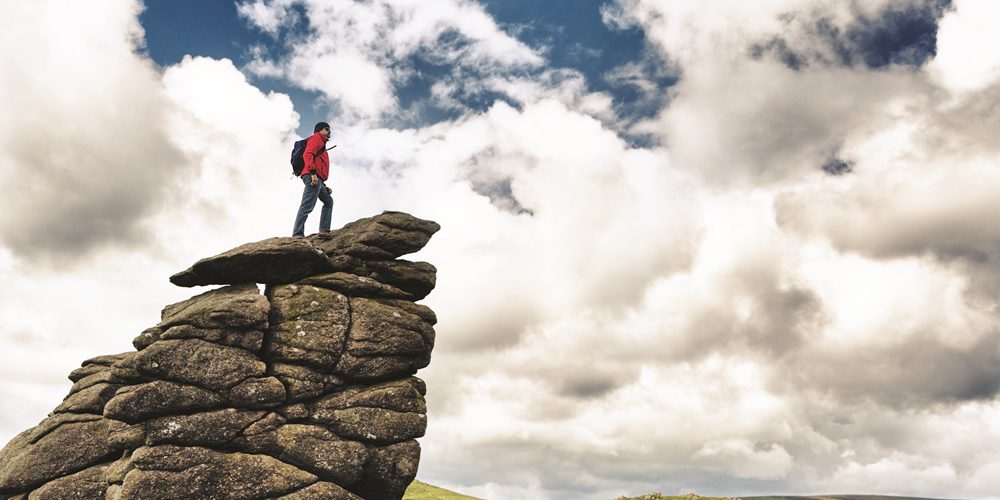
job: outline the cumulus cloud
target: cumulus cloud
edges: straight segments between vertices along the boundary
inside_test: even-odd
[[[290,176],[285,146],[299,122],[288,96],[262,93],[229,61],[189,57],[162,72],[134,50],[144,42],[138,23],[139,6],[130,2],[102,3],[100,7],[39,4],[5,6],[3,37],[28,36],[31,66],[22,66],[24,50],[3,52],[0,97],[5,107],[0,119],[4,131],[0,183],[4,187],[0,270],[6,281],[0,291],[0,344],[4,353],[0,369],[0,391],[8,408],[0,422],[3,443],[45,416],[69,389],[68,372],[88,357],[131,350],[130,340],[143,329],[157,322],[162,306],[189,297],[191,291],[170,286],[166,278],[198,258],[231,247],[233,241],[257,240],[290,230],[294,200],[300,193]],[[261,207],[260,200],[288,199],[288,207]],[[25,39],[3,39],[5,46],[22,46]]]
[[[662,137],[669,167],[721,187],[710,191],[696,184],[697,223],[704,229],[686,240],[695,250],[691,266],[671,267],[622,304],[607,300],[575,302],[572,317],[565,310],[543,310],[527,316],[509,302],[506,316],[528,318],[515,344],[494,346],[448,373],[468,373],[467,383],[438,397],[449,428],[469,431],[461,421],[493,418],[476,449],[552,457],[546,469],[575,463],[576,477],[603,476],[610,491],[635,492],[644,484],[679,492],[693,486],[712,493],[766,492],[784,486],[814,491],[817,487],[945,496],[965,487],[970,494],[989,494],[989,488],[968,485],[986,475],[989,467],[963,459],[959,444],[952,449],[921,450],[919,423],[901,428],[899,422],[917,414],[944,421],[958,421],[971,408],[995,404],[998,374],[994,295],[977,293],[994,281],[990,274],[993,140],[982,135],[996,115],[971,99],[941,99],[950,89],[939,87],[926,35],[888,55],[865,52],[865,28],[884,29],[870,20],[885,16],[904,16],[900,6],[774,2],[763,6],[718,2],[697,8],[669,2],[621,2],[619,11],[606,10],[609,23],[627,16],[644,28],[681,77],[660,116],[643,126]],[[697,399],[665,382],[642,391],[643,375],[653,368],[678,376],[688,367],[724,361],[725,369],[753,381],[758,401],[773,402],[774,414],[731,398],[749,390],[743,386],[722,388],[711,402],[683,406]],[[553,499],[609,492],[553,474],[538,477]],[[781,35],[811,63],[794,67],[780,54],[755,51],[762,43]],[[822,20],[852,35],[854,53],[838,57],[830,37],[813,28]],[[518,478],[528,466],[494,462],[489,471],[469,472],[465,485],[488,483],[499,470]],[[641,438],[611,426],[630,421],[614,409],[658,416],[658,424],[634,425],[645,432]],[[714,412],[770,422],[758,433],[731,423],[713,423],[706,413]],[[614,490],[616,477],[602,454],[632,465],[629,488]],[[689,418],[675,424],[696,436],[690,442],[674,434],[660,441],[649,432],[670,427],[672,412]],[[945,12],[938,3],[912,2],[916,18],[934,21]],[[712,394],[712,371],[685,379],[700,395]],[[452,447],[426,452],[453,469],[463,461]],[[851,163],[853,170],[836,179],[823,172],[822,166],[838,160]],[[526,494],[522,487],[479,486],[500,499]],[[626,405],[618,397],[632,390],[650,399],[649,405]],[[569,435],[553,444],[542,436],[587,428],[587,436]],[[506,330],[517,326],[482,316],[483,332],[493,323]],[[593,412],[602,425],[584,425],[578,415]],[[485,401],[511,402],[477,412],[472,406]],[[795,18],[801,27],[790,39],[784,31]],[[506,160],[515,165],[534,165],[531,157]],[[979,436],[992,442],[998,435],[988,429]],[[441,325],[442,339],[452,332],[447,321]],[[489,364],[481,376],[470,367]],[[473,336],[464,328],[450,335]],[[754,460],[728,460],[741,454]]]
[[[295,0],[275,0],[268,2],[261,0],[254,0],[236,4],[238,14],[251,22],[259,29],[271,35],[277,35],[280,29],[290,26],[294,26],[299,17],[293,7]]]
[[[284,78],[306,89],[319,91],[344,112],[355,118],[380,118],[383,114],[400,111],[396,91],[416,76],[415,62],[419,60],[432,65],[447,65],[458,79],[478,78],[513,69],[538,67],[543,61],[540,54],[501,30],[480,4],[466,0],[437,0],[417,3],[398,0],[371,0],[362,2],[303,1],[309,23],[303,36],[288,36],[289,55],[276,59],[259,58],[251,63],[248,69],[255,74]],[[267,2],[239,3],[239,11],[248,21],[265,31],[273,33],[276,20],[286,18],[290,2]]]
[[[336,119],[333,185],[337,224],[392,208],[439,221],[443,228],[417,256],[438,266],[438,288],[426,301],[440,316],[434,362],[420,375],[428,380],[429,424],[419,478],[489,499],[604,499],[653,491],[731,495],[854,490],[874,493],[986,498],[997,492],[998,411],[997,234],[989,217],[997,211],[995,113],[990,105],[1000,86],[989,73],[990,51],[970,66],[954,63],[970,41],[963,28],[984,5],[962,0],[949,11],[938,1],[879,2],[619,0],[602,9],[607,24],[644,30],[653,60],[605,76],[647,88],[648,120],[623,126],[612,96],[590,91],[586,74],[544,65],[543,53],[501,29],[478,3],[454,0],[419,6],[401,1],[308,2],[240,1],[240,15],[283,44],[289,55],[265,51],[244,70],[251,76],[274,76],[315,91],[346,112]],[[181,180],[166,209],[147,213],[143,224],[157,229],[147,247],[100,250],[107,262],[60,276],[22,264],[22,248],[4,236],[0,269],[14,276],[0,291],[0,337],[9,351],[35,357],[55,341],[76,362],[82,349],[115,350],[155,318],[159,306],[190,294],[155,279],[240,242],[288,233],[300,188],[287,172],[287,148],[299,119],[287,95],[262,92],[230,61],[191,56],[159,73],[132,50],[140,40],[133,5],[119,4],[117,69],[157,90],[147,116],[157,118],[170,157],[185,165],[158,175]],[[401,108],[400,91],[420,70],[416,57],[448,68],[428,97],[452,112],[445,120],[402,127],[389,118]],[[0,373],[4,398],[32,402],[13,380],[37,379],[57,402],[69,364],[60,357],[41,367],[8,362]],[[866,40],[910,19],[919,33],[879,55]],[[67,100],[71,117],[92,113],[102,125],[112,118],[89,106],[96,98]],[[32,422],[26,413],[0,420],[9,436]],[[637,147],[623,135],[625,128],[656,138],[649,147]],[[670,88],[656,88],[652,73],[678,78]],[[852,165],[836,177],[822,169],[838,160]],[[91,79],[115,69],[80,63]],[[927,31],[944,15],[932,52]],[[55,316],[43,307],[53,301],[67,305]],[[470,95],[489,99],[486,106],[469,106]],[[38,417],[54,404],[34,401]]]
[[[20,257],[57,263],[72,261],[89,251],[111,245],[127,246],[149,238],[151,229],[143,223],[173,186],[174,175],[186,165],[164,130],[165,93],[152,63],[135,52],[143,34],[137,20],[139,2],[99,6],[53,2],[7,4],[0,28],[0,44],[8,48],[0,58],[0,168],[0,188],[4,191],[5,208],[0,215],[0,237],[5,245]],[[94,61],[102,62],[101,70],[95,70]]]
[[[969,91],[996,82],[1000,68],[1000,39],[995,31],[989,28],[989,19],[995,19],[1000,13],[999,6],[994,2],[979,0],[954,0],[954,8],[941,21],[939,31],[938,54],[931,64],[931,72],[953,91]]]

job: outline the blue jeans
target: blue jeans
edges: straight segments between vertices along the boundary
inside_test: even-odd
[[[316,186],[311,186],[311,176],[307,174],[300,177],[304,184],[304,189],[300,205],[295,222],[292,236],[304,236],[304,227],[308,216],[313,210],[318,199],[323,203],[320,220],[320,231],[329,231],[331,224],[333,201],[332,196],[327,192],[325,182],[318,178],[318,182]]]

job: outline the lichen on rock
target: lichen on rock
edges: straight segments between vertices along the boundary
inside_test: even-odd
[[[170,280],[180,286],[225,285],[163,308],[159,322],[139,334],[133,342],[138,351],[91,358],[70,373],[71,391],[44,421],[14,438],[0,452],[0,498],[125,500],[198,498],[311,500],[399,500],[416,473],[421,450],[415,439],[426,430],[426,385],[412,374],[429,363],[437,317],[428,307],[415,303],[434,289],[436,269],[431,264],[398,259],[423,247],[440,226],[401,212],[387,212],[345,225],[329,238],[275,238],[247,244],[199,261]]]

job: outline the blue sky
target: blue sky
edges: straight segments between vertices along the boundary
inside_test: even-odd
[[[185,55],[203,56],[229,59],[239,66],[246,64],[250,58],[249,49],[255,45],[273,45],[273,39],[260,31],[252,28],[247,21],[238,16],[235,3],[227,0],[210,0],[206,1],[190,0],[155,0],[146,2],[140,21],[146,33],[146,51],[152,60],[164,67],[179,63]],[[293,99],[296,109],[304,117],[298,131],[304,136],[312,131],[312,123],[323,120],[322,111],[316,109],[317,93],[307,91],[271,78],[254,79],[261,90],[285,93]]]
[[[678,78],[667,63],[653,55],[640,26],[610,26],[602,19],[602,10],[613,5],[606,0],[550,0],[542,2],[527,0],[485,1],[481,4],[503,30],[544,54],[547,67],[575,69],[585,76],[590,90],[612,94],[617,109],[631,120],[647,118],[656,113],[670,87]],[[279,58],[288,53],[280,38],[268,35],[237,14],[236,3],[225,0],[197,1],[193,0],[148,0],[140,19],[146,34],[146,52],[160,66],[176,64],[187,54],[231,59],[239,68],[252,61],[251,47],[265,46],[272,57]],[[842,29],[821,18],[808,27],[831,47],[836,58],[828,63],[847,65],[861,64],[880,69],[891,63],[918,66],[934,55],[938,20],[951,4],[951,0],[936,0],[936,3],[899,5],[880,12],[875,16],[861,16]],[[331,110],[320,103],[319,94],[305,90],[279,78],[257,77],[247,74],[259,89],[289,94],[303,119],[298,131],[303,135],[311,132],[311,123],[324,119]],[[397,95],[404,106],[426,100],[431,82],[451,70],[447,65],[435,64],[416,57],[412,62],[420,74],[398,90]],[[754,53],[777,52],[793,67],[808,63],[809,55],[788,50],[781,37],[777,36],[753,46]],[[653,99],[635,84],[609,76],[614,70],[632,64],[641,65],[642,75],[653,84],[661,99]],[[457,117],[459,110],[424,109],[419,120],[406,123],[416,125]],[[462,100],[469,109],[483,111],[504,95],[488,93]],[[298,22],[288,31],[305,31],[307,22],[304,7],[297,5],[292,7],[299,15]]]
[[[996,499],[1000,486],[1000,319],[1000,231],[994,219],[1000,208],[1000,114],[993,105],[1000,97],[1000,4],[992,0],[625,0],[579,1],[366,0],[112,1],[91,3],[40,0],[0,5],[0,233],[0,401],[0,442],[43,419],[70,387],[64,376],[84,358],[131,349],[130,338],[155,322],[163,306],[190,297],[166,278],[201,258],[249,241],[289,234],[302,188],[287,164],[291,143],[323,118],[334,126],[333,187],[335,226],[391,209],[440,222],[442,229],[415,258],[438,268],[438,287],[425,301],[439,316],[433,363],[419,374],[428,382],[428,426],[418,478],[492,500],[601,500],[653,491],[723,495],[837,492]],[[51,117],[72,125],[58,131],[59,149],[49,149]]]
[[[630,112],[637,118],[654,113],[656,108],[635,106],[643,96],[638,88],[625,82],[609,81],[606,75],[617,67],[630,63],[659,64],[644,55],[648,49],[643,31],[637,27],[611,28],[602,21],[601,8],[606,0],[556,0],[541,2],[516,0],[487,2],[482,4],[501,27],[530,46],[542,49],[549,67],[576,69],[585,75],[592,90],[610,93],[621,108]],[[146,33],[146,51],[157,64],[164,66],[178,63],[186,54],[230,59],[239,67],[252,60],[251,46],[266,46],[272,58],[287,54],[287,47],[238,16],[235,2],[215,0],[203,2],[189,0],[169,1],[149,0],[140,18]],[[319,95],[275,78],[252,78],[253,83],[263,90],[287,93],[304,119],[298,131],[304,134],[311,132],[311,123],[324,118],[328,108],[317,104]],[[450,68],[415,58],[420,75],[398,91],[398,96],[404,104],[426,99],[431,81]],[[674,80],[661,65],[649,68],[650,76],[664,93]],[[489,94],[463,101],[470,109],[482,111],[503,95]],[[423,119],[413,125],[455,117],[457,112],[431,109],[422,114]],[[304,8],[296,6],[301,18],[292,31],[305,29]]]

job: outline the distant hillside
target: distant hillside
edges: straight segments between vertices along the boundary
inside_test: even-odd
[[[655,493],[634,497],[620,497],[615,500],[732,500],[736,499],[743,500],[944,500],[919,497],[910,497],[871,495],[843,495],[839,494],[833,495],[809,496],[755,496],[733,497],[705,497],[694,494],[690,494],[682,496],[663,496]],[[467,496],[417,481],[414,481],[407,490],[403,500],[482,500],[475,497]]]
[[[908,497],[876,495],[847,495],[841,494],[813,496],[752,496],[730,497],[705,497],[694,494],[690,494],[682,496],[663,496],[655,493],[636,497],[621,497],[616,500],[731,500],[735,499],[744,500],[944,500],[919,497]]]
[[[874,495],[823,495],[821,496],[770,496],[740,497],[744,500],[944,500],[942,499],[932,499],[921,497],[906,497],[896,496]]]
[[[406,491],[403,500],[482,500],[474,497],[464,495],[418,481],[414,481]]]

